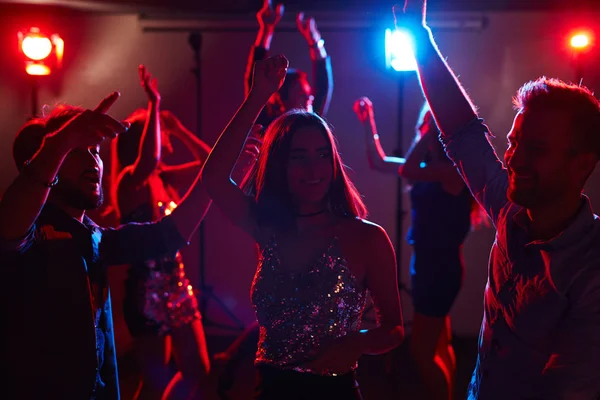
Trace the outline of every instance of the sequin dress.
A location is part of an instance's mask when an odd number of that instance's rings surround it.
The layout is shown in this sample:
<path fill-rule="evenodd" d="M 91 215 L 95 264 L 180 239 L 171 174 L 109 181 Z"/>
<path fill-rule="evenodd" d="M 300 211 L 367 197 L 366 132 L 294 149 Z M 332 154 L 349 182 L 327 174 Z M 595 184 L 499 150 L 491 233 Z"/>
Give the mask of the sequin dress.
<path fill-rule="evenodd" d="M 161 335 L 168 334 L 171 330 L 188 324 L 200 318 L 197 301 L 194 291 L 185 273 L 181 256 L 178 251 L 176 254 L 159 259 L 149 260 L 129 267 L 125 287 L 124 312 L 127 325 L 132 336 L 138 336 L 146 334 L 156 334 Z M 146 222 L 151 220 L 154 209 L 148 204 L 138 208 L 134 213 L 122 219 L 122 223 L 135 222 Z M 176 205 L 172 202 L 158 202 L 157 207 L 161 215 L 168 215 Z"/>
<path fill-rule="evenodd" d="M 252 285 L 251 294 L 252 303 L 260 326 L 260 336 L 255 364 L 271 366 L 280 369 L 324 375 L 337 375 L 331 371 L 312 371 L 301 366 L 317 351 L 335 339 L 359 331 L 366 299 L 366 293 L 348 267 L 347 262 L 341 253 L 337 238 L 333 239 L 331 245 L 306 271 L 292 272 L 282 269 L 277 253 L 277 244 L 274 237 L 269 244 L 263 249 Z"/>

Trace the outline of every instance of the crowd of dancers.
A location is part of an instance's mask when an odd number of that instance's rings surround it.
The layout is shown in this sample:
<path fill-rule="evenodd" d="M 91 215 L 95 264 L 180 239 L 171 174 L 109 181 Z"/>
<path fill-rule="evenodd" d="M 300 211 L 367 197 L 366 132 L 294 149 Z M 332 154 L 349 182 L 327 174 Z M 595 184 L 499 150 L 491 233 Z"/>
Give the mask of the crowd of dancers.
<path fill-rule="evenodd" d="M 195 136 L 170 112 L 162 110 L 159 86 L 144 66 L 140 66 L 140 83 L 148 98 L 148 109 L 137 110 L 122 122 L 111 117 L 108 110 L 120 95 L 112 92 L 94 110 L 64 105 L 26 123 L 14 139 L 13 154 L 19 173 L 0 199 L 0 261 L 3 279 L 2 308 L 7 327 L 2 330 L 4 388 L 17 399 L 84 399 L 111 400 L 120 398 L 111 301 L 106 269 L 127 264 L 124 310 L 141 375 L 135 399 L 208 399 L 210 363 L 197 297 L 180 254 L 213 203 L 256 243 L 259 257 L 250 295 L 257 319 L 218 360 L 229 365 L 224 372 L 233 374 L 245 343 L 251 347 L 257 374 L 255 399 L 362 399 L 355 371 L 362 355 L 387 353 L 405 340 L 395 253 L 385 229 L 367 219 L 367 207 L 346 171 L 326 117 L 333 88 L 331 62 L 314 19 L 298 15 L 297 24 L 308 45 L 314 68 L 312 86 L 305 72 L 290 68 L 284 56 L 267 57 L 271 41 L 284 9 L 266 0 L 257 17 L 260 27 L 247 67 L 245 99 L 212 148 Z M 427 25 L 425 0 L 408 0 L 403 9 L 394 8 L 395 17 L 413 26 L 419 46 L 414 50 L 425 100 L 412 146 L 403 158 L 387 156 L 380 145 L 372 102 L 364 96 L 354 103 L 354 112 L 364 129 L 366 154 L 373 170 L 401 176 L 408 181 L 413 222 L 407 238 L 413 249 L 410 272 L 414 314 L 410 349 L 423 382 L 423 399 L 444 400 L 453 399 L 456 370 L 449 314 L 463 281 L 462 245 L 471 230 L 491 222 L 497 233 L 490 256 L 477 361 L 467 395 L 469 400 L 592 400 L 600 398 L 600 223 L 582 189 L 600 158 L 600 104 L 588 88 L 543 77 L 522 85 L 513 100 L 516 111 L 503 164 L 489 141 L 491 134 L 439 51 Z M 119 223 L 114 228 L 99 227 L 85 213 L 103 204 L 103 165 L 98 146 L 106 139 L 112 139 L 109 208 Z M 174 151 L 173 140 L 179 140 L 196 160 L 182 165 L 167 165 L 162 158 Z M 377 313 L 377 327 L 364 330 L 360 323 L 369 296 Z M 172 358 L 178 370 L 174 376 L 168 366 Z"/>

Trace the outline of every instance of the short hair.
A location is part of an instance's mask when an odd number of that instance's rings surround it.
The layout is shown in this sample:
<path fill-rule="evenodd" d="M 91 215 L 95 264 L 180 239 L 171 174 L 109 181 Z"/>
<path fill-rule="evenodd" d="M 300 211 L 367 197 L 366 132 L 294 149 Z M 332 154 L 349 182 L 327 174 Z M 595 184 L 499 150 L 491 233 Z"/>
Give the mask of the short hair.
<path fill-rule="evenodd" d="M 575 150 L 579 152 L 593 152 L 600 160 L 600 104 L 591 90 L 584 86 L 565 82 L 558 79 L 543 77 L 525 83 L 517 92 L 513 99 L 513 104 L 516 110 L 520 112 L 533 109 L 552 109 L 567 112 L 572 120 L 573 128 L 575 135 Z"/>
<path fill-rule="evenodd" d="M 65 124 L 73 118 L 82 113 L 84 108 L 62 104 L 57 106 L 46 116 L 33 118 L 26 123 L 24 125 L 17 134 L 13 143 L 13 158 L 19 172 L 25 165 L 37 152 L 41 147 L 45 137 L 50 134 L 58 130 Z"/>

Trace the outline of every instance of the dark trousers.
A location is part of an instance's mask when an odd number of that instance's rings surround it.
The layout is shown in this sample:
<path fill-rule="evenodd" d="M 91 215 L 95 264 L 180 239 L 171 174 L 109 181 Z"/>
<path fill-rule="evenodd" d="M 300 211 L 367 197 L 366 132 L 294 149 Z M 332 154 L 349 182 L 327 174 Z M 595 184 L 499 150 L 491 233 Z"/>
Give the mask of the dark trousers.
<path fill-rule="evenodd" d="M 254 398 L 256 400 L 361 400 L 362 398 L 358 384 L 356 380 L 356 374 L 353 372 L 338 376 L 322 376 L 301 372 L 281 370 L 273 367 L 265 366 L 257 366 L 257 385 Z"/>

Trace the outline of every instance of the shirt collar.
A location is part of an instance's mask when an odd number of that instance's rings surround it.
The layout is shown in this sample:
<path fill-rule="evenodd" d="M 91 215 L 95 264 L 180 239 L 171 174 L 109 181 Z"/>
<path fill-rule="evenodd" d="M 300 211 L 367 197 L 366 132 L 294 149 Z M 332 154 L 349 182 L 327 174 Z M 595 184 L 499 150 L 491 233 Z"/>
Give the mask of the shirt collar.
<path fill-rule="evenodd" d="M 85 213 L 82 222 L 79 221 L 68 214 L 62 208 L 50 203 L 46 203 L 43 208 L 40 214 L 40 218 L 43 222 L 47 222 L 60 227 L 70 230 L 80 230 L 84 228 L 91 230 L 98 228 L 98 225 L 93 222 Z"/>
<path fill-rule="evenodd" d="M 583 237 L 588 230 L 592 228 L 595 219 L 598 218 L 593 212 L 589 198 L 585 195 L 582 195 L 582 202 L 579 210 L 567 228 L 554 237 L 548 240 L 537 240 L 529 242 L 526 246 L 530 246 L 534 245 L 555 250 L 569 246 Z M 527 232 L 529 229 L 529 219 L 525 208 L 521 207 L 513 216 L 513 221 L 521 228 Z"/>

